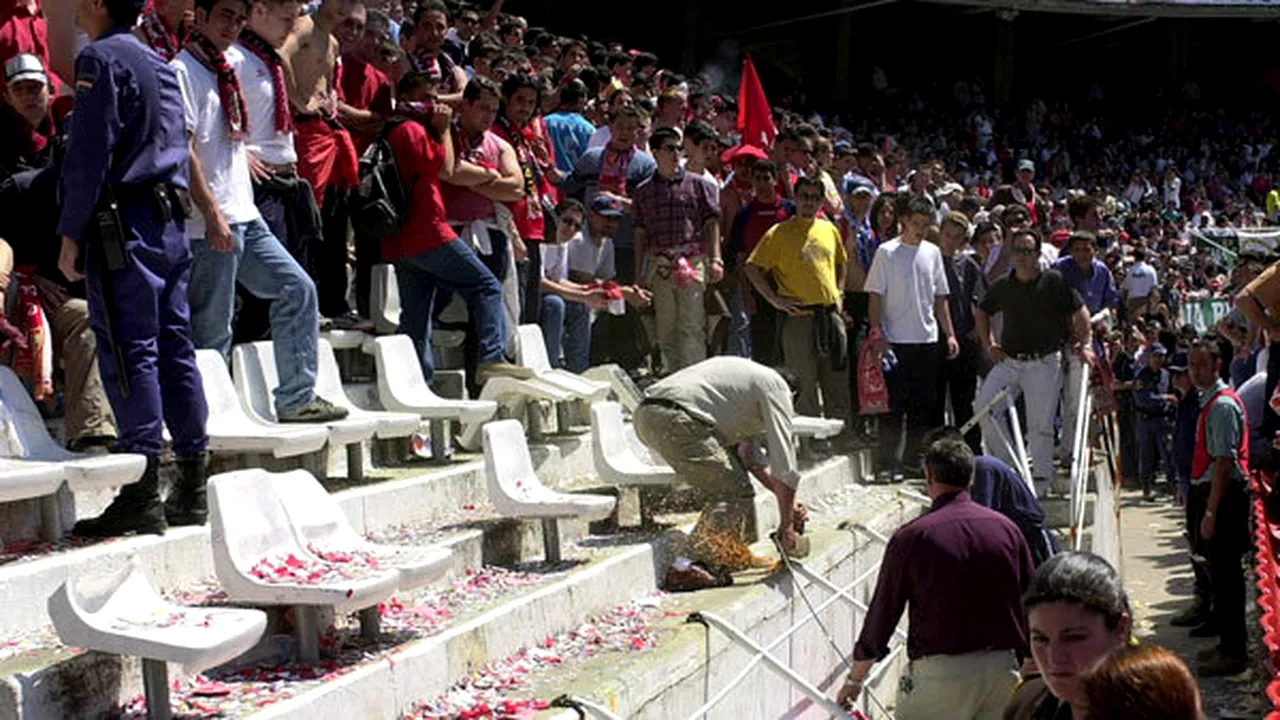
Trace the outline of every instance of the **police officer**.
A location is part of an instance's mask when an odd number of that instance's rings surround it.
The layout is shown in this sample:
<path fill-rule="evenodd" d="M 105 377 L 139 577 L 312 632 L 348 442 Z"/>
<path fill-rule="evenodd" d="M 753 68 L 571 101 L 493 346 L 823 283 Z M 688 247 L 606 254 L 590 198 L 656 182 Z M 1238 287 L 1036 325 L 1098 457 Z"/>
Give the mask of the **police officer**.
<path fill-rule="evenodd" d="M 70 126 L 69 145 L 60 180 L 62 245 L 58 268 L 72 281 L 86 277 L 91 323 L 98 340 L 100 372 L 118 424 L 118 450 L 147 456 L 146 471 L 138 482 L 125 486 L 100 517 L 76 523 L 73 534 L 91 537 L 136 533 L 162 533 L 168 524 L 199 524 L 205 521 L 206 404 L 194 356 L 187 296 L 191 256 L 184 230 L 189 200 L 187 193 L 189 157 L 179 86 L 174 72 L 163 59 L 131 33 L 145 0 L 82 0 L 76 3 L 76 24 L 94 41 L 79 54 L 75 64 L 75 107 Z M 167 504 L 160 504 L 158 472 L 165 423 L 171 433 L 178 470 Z"/>
<path fill-rule="evenodd" d="M 1176 411 L 1177 399 L 1172 393 L 1171 375 L 1164 367 L 1167 350 L 1159 343 L 1152 343 L 1147 352 L 1148 365 L 1138 371 L 1134 382 L 1133 399 L 1137 415 L 1137 438 L 1139 462 L 1139 476 L 1143 489 L 1144 499 L 1149 500 L 1154 496 L 1154 479 L 1158 462 L 1165 467 L 1167 479 L 1171 482 L 1176 478 L 1167 437 L 1169 429 L 1169 417 Z"/>

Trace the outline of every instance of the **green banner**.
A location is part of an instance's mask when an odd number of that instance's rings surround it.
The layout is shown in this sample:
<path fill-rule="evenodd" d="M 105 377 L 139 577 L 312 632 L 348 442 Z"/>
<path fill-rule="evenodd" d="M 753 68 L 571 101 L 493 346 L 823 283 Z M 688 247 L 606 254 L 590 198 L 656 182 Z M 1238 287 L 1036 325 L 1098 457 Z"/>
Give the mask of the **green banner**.
<path fill-rule="evenodd" d="M 1190 300 L 1183 301 L 1181 308 L 1181 325 L 1191 324 L 1198 333 L 1203 333 L 1215 326 L 1217 322 L 1231 310 L 1231 301 L 1225 298 L 1211 298 L 1213 299 Z"/>

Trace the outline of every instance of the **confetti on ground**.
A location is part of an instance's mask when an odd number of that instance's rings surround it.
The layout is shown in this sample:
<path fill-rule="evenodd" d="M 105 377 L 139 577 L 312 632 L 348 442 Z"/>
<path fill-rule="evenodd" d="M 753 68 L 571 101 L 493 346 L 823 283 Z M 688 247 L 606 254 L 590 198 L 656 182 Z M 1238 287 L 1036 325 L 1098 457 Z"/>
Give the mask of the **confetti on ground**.
<path fill-rule="evenodd" d="M 531 648 L 523 648 L 515 654 L 487 666 L 470 677 L 461 680 L 435 699 L 418 704 L 410 713 L 404 716 L 405 720 L 473 720 L 482 718 L 509 720 L 532 718 L 536 712 L 547 708 L 547 703 L 541 699 L 514 698 L 507 695 L 528 686 L 537 673 L 570 662 L 581 661 L 601 654 L 619 652 L 641 652 L 654 647 L 654 633 L 652 622 L 663 616 L 660 607 L 661 598 L 656 596 L 620 606 L 598 618 L 594 618 L 567 632 L 547 637 Z"/>
<path fill-rule="evenodd" d="M 482 610 L 498 600 L 507 600 L 522 591 L 553 579 L 556 575 L 518 572 L 496 567 L 468 571 L 442 590 L 425 589 L 402 594 L 380 605 L 381 635 L 376 643 L 368 643 L 360 639 L 358 625 L 354 616 L 338 617 L 336 626 L 320 640 L 326 657 L 318 664 L 270 664 L 198 676 L 187 682 L 176 683 L 172 693 L 176 718 L 234 717 L 251 714 L 271 704 L 297 696 L 353 671 L 370 662 L 392 661 L 392 653 L 407 642 L 436 635 L 447 629 L 459 618 Z M 140 720 L 146 716 L 144 700 L 137 696 L 114 715 L 126 720 Z"/>
<path fill-rule="evenodd" d="M 31 657 L 39 653 L 54 649 L 64 648 L 51 624 L 39 629 L 14 635 L 0 640 L 0 661 L 22 656 Z"/>
<path fill-rule="evenodd" d="M 285 584 L 314 586 L 338 584 L 353 580 L 366 578 L 377 571 L 364 564 L 347 561 L 343 563 L 329 562 L 309 556 L 299 557 L 291 553 L 282 557 L 278 556 L 262 558 L 250 568 L 250 575 L 268 584 Z"/>
<path fill-rule="evenodd" d="M 0 565 L 33 561 L 49 555 L 65 552 L 91 545 L 114 542 L 121 538 L 98 539 L 69 536 L 53 542 L 48 542 L 32 540 L 16 540 L 5 543 L 0 550 Z"/>

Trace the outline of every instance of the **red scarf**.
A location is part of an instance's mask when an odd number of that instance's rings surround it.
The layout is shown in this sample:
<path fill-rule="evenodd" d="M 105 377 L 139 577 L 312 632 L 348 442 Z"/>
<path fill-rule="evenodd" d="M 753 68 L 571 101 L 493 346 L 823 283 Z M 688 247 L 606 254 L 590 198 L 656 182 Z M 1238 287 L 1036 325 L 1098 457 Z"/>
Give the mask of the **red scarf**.
<path fill-rule="evenodd" d="M 522 171 L 525 192 L 526 210 L 530 219 L 541 217 L 541 205 L 540 186 L 542 179 L 542 173 L 539 163 L 524 134 L 523 130 L 515 127 L 505 115 L 500 115 L 495 124 L 498 134 L 509 142 L 515 151 Z"/>
<path fill-rule="evenodd" d="M 260 37 L 251 31 L 245 30 L 240 36 L 241 45 L 263 62 L 271 73 L 273 90 L 275 129 L 277 133 L 285 133 L 293 131 L 293 125 L 282 60 L 276 50 Z"/>
<path fill-rule="evenodd" d="M 168 29 L 153 7 L 149 7 L 140 17 L 139 28 L 149 46 L 168 62 L 172 60 L 177 54 L 187 38 L 182 38 Z"/>
<path fill-rule="evenodd" d="M 238 75 L 227 61 L 223 52 L 219 51 L 213 43 L 200 33 L 196 32 L 192 34 L 186 48 L 200 63 L 215 74 L 221 103 L 227 122 L 230 136 L 233 141 L 244 140 L 248 132 L 248 123 L 244 99 Z"/>
<path fill-rule="evenodd" d="M 601 166 L 598 177 L 598 189 L 602 192 L 608 192 L 621 197 L 627 197 L 627 186 L 629 165 L 636 151 L 633 147 L 624 152 L 616 151 L 607 146 L 602 153 Z"/>

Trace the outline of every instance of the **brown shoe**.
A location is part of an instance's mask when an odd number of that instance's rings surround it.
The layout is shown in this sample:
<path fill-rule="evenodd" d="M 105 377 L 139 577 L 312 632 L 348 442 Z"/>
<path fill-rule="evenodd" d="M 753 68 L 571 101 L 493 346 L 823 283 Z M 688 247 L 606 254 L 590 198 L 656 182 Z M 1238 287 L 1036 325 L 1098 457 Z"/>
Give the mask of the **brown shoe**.
<path fill-rule="evenodd" d="M 482 363 L 477 366 L 476 373 L 477 384 L 482 386 L 490 379 L 496 377 L 509 377 L 522 380 L 526 380 L 535 377 L 535 372 L 531 369 L 523 366 L 505 362 L 498 361 L 494 362 Z"/>
<path fill-rule="evenodd" d="M 689 592 L 707 588 L 729 586 L 733 581 L 732 576 L 726 572 L 722 572 L 718 575 L 713 573 L 706 565 L 700 562 L 694 562 L 683 568 L 674 563 L 669 569 L 663 584 L 663 590 L 670 592 Z"/>

